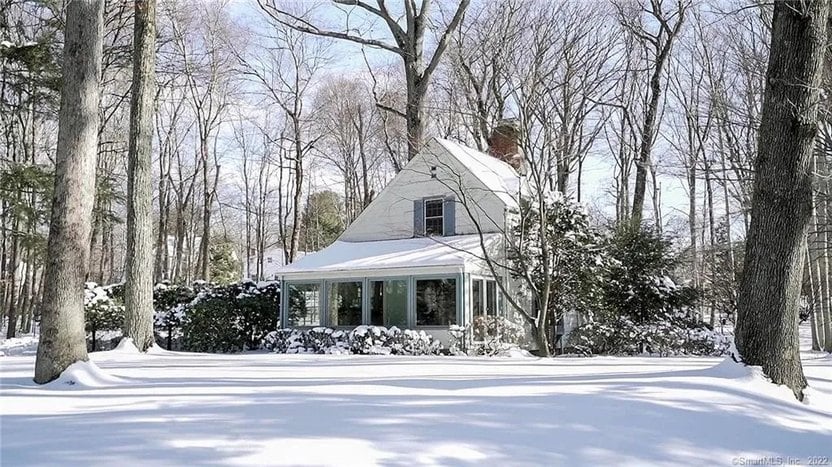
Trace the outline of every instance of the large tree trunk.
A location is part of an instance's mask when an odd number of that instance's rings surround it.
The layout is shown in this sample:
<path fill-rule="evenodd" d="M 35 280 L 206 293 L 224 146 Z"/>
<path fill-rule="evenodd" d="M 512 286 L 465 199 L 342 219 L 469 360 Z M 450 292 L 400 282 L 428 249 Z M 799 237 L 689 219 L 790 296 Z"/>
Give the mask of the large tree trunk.
<path fill-rule="evenodd" d="M 35 382 L 42 384 L 54 380 L 69 366 L 75 362 L 87 360 L 84 325 L 83 286 L 89 255 L 91 221 L 94 197 L 99 115 L 99 86 L 102 57 L 104 0 L 75 0 L 67 3 L 59 129 L 56 154 L 56 170 L 43 296 L 41 332 L 35 367 Z"/>
<path fill-rule="evenodd" d="M 743 361 L 749 365 L 760 365 L 774 383 L 788 385 L 800 400 L 806 384 L 800 361 L 798 335 L 798 302 L 800 294 L 807 232 L 811 215 L 812 175 L 810 166 L 818 124 L 819 98 L 829 5 L 828 0 L 809 2 L 796 0 L 774 2 L 772 34 L 764 104 L 762 110 L 751 212 L 751 222 L 747 236 L 745 265 L 739 295 L 736 343 Z"/>
<path fill-rule="evenodd" d="M 152 181 L 152 141 L 155 86 L 155 33 L 156 0 L 135 0 L 135 8 L 133 54 L 133 72 L 128 159 L 127 247 L 126 254 L 125 310 L 124 331 L 125 337 L 131 338 L 138 349 L 143 352 L 154 344 L 153 323 L 153 298 L 152 293 L 153 271 Z"/>

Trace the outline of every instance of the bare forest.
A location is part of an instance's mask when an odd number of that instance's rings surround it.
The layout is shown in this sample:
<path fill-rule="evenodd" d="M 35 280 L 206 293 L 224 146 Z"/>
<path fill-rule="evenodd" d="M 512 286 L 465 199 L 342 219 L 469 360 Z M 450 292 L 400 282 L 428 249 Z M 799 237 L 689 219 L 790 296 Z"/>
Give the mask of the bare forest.
<path fill-rule="evenodd" d="M 157 0 L 148 51 L 142 58 L 134 45 L 135 2 L 103 2 L 102 51 L 98 92 L 95 170 L 85 176 L 95 185 L 84 280 L 106 285 L 128 280 L 135 244 L 147 250 L 134 271 L 149 270 L 144 283 L 234 282 L 244 277 L 267 281 L 269 264 L 285 264 L 333 242 L 432 136 L 448 138 L 484 151 L 492 128 L 509 118 L 518 125 L 522 150 L 542 185 L 586 205 L 593 223 L 611 228 L 628 223 L 649 225 L 671 238 L 684 261 L 677 275 L 703 293 L 697 307 L 698 318 L 714 327 L 735 323 L 748 233 L 753 226 L 755 180 L 775 11 L 771 3 L 741 1 L 653 0 L 546 1 L 542 0 L 383 2 L 336 0 L 325 4 L 271 0 Z M 67 45 L 67 2 L 0 0 L 0 307 L 6 336 L 30 332 L 49 307 L 49 233 L 56 193 L 55 175 L 61 161 L 59 122 L 62 88 L 70 81 L 62 72 L 62 52 Z M 831 60 L 823 59 L 817 115 L 819 131 L 807 160 L 806 239 L 800 247 L 796 304 L 812 326 L 814 348 L 832 351 L 832 285 L 829 253 L 832 242 L 832 101 Z M 146 124 L 131 127 L 131 93 L 139 76 L 154 80 L 141 88 L 153 94 L 132 109 Z M 130 204 L 133 186 L 150 191 Z M 133 298 L 146 306 L 148 295 Z"/>

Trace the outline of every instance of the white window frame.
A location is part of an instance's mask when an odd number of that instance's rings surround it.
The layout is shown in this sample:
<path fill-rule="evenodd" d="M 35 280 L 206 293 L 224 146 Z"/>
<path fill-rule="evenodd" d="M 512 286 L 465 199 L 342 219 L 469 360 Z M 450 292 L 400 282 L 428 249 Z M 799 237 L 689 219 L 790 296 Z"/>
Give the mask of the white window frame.
<path fill-rule="evenodd" d="M 427 236 L 444 236 L 444 218 L 445 214 L 444 203 L 444 198 L 426 198 L 423 202 L 424 206 L 423 211 L 423 222 L 425 234 Z M 430 216 L 430 220 L 431 219 L 441 218 L 439 233 L 428 233 L 428 203 L 431 202 L 438 202 L 440 206 L 441 212 L 441 216 Z"/>

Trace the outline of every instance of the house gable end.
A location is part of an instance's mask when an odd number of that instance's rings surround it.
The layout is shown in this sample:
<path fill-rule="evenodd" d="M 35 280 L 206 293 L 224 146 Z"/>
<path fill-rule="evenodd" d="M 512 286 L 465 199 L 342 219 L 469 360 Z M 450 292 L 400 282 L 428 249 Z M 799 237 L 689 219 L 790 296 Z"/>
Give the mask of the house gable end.
<path fill-rule="evenodd" d="M 473 171 L 458 156 L 447 147 L 446 141 L 433 139 L 425 149 L 409 162 L 345 231 L 338 240 L 353 242 L 400 239 L 418 236 L 420 227 L 424 232 L 424 224 L 413 216 L 419 215 L 419 203 L 426 199 L 440 198 L 453 201 L 453 207 L 445 203 L 445 214 L 454 216 L 453 222 L 445 221 L 444 228 L 446 235 L 462 235 L 483 232 L 498 232 L 503 230 L 506 208 L 511 200 L 499 194 L 505 187 L 488 187 L 484 180 Z"/>

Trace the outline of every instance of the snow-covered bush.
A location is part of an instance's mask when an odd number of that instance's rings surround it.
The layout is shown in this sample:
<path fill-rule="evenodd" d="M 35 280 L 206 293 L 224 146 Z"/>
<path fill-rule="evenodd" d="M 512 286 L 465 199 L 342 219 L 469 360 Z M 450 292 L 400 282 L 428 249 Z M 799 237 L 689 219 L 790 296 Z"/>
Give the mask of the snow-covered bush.
<path fill-rule="evenodd" d="M 303 353 L 326 354 L 349 354 L 349 340 L 346 332 L 324 327 L 316 327 L 311 329 L 282 329 L 268 333 L 263 339 L 261 345 L 265 349 L 277 353 Z"/>
<path fill-rule="evenodd" d="M 156 285 L 153 290 L 154 314 L 154 324 L 159 344 L 170 350 L 181 348 L 182 330 L 182 322 L 187 307 L 194 299 L 205 283 L 199 283 L 194 286 L 182 285 L 173 285 L 165 281 Z"/>
<path fill-rule="evenodd" d="M 559 316 L 571 311 L 581 312 L 592 308 L 597 302 L 598 284 L 607 265 L 607 258 L 603 236 L 591 224 L 589 216 L 584 206 L 558 192 L 543 189 L 530 197 L 521 197 L 518 209 L 513 212 L 518 221 L 513 223 L 512 233 L 507 251 L 509 271 L 522 290 L 530 294 L 534 303 L 533 312 L 523 309 L 516 310 L 529 326 L 541 352 L 548 354 L 553 348 L 554 342 L 548 342 L 547 330 L 553 327 Z M 484 330 L 491 324 L 486 321 L 473 330 L 475 334 Z"/>
<path fill-rule="evenodd" d="M 210 287 L 202 286 L 194 299 L 185 308 L 181 318 L 183 338 L 183 349 L 202 352 L 231 352 L 258 348 L 270 329 L 276 328 L 279 309 L 279 288 L 277 284 L 271 283 L 258 285 L 252 281 L 244 281 L 237 284 Z"/>
<path fill-rule="evenodd" d="M 394 355 L 432 355 L 439 354 L 441 350 L 441 343 L 437 341 L 429 334 L 424 331 L 409 330 L 401 330 L 395 327 L 391 327 L 388 331 L 389 341 L 389 345 Z"/>
<path fill-rule="evenodd" d="M 645 324 L 636 323 L 627 317 L 618 317 L 605 321 L 593 321 L 586 323 L 569 334 L 568 346 L 576 352 L 585 355 L 628 355 L 647 354 L 663 356 L 676 355 L 691 355 L 714 356 L 724 355 L 730 346 L 730 339 L 713 331 L 703 324 L 692 321 L 683 314 L 673 316 L 665 316 Z"/>
<path fill-rule="evenodd" d="M 501 316 L 480 316 L 475 319 L 470 326 L 451 326 L 449 352 L 455 355 L 486 355 L 491 356 L 503 354 L 508 350 L 518 348 L 523 343 L 525 332 L 522 324 Z"/>
<path fill-rule="evenodd" d="M 692 318 L 692 309 L 698 298 L 698 292 L 691 287 L 677 285 L 670 275 L 677 263 L 677 258 L 671 247 L 671 242 L 653 230 L 623 226 L 610 237 L 607 248 L 612 259 L 600 287 L 601 301 L 594 312 L 584 314 L 584 323 L 570 333 L 567 345 L 575 351 L 586 355 L 605 354 L 624 354 L 629 355 L 645 353 L 660 355 L 689 354 L 696 355 L 721 355 L 727 347 L 723 339 L 706 326 Z"/>
<path fill-rule="evenodd" d="M 124 307 L 120 298 L 115 298 L 119 291 L 115 289 L 121 285 L 101 286 L 93 282 L 85 283 L 84 298 L 85 328 L 88 334 L 88 347 L 90 351 L 102 350 L 102 345 L 98 338 L 100 332 L 120 330 L 124 319 Z M 103 346 L 107 348 L 108 344 Z"/>
<path fill-rule="evenodd" d="M 394 330 L 398 331 L 398 328 L 393 327 L 389 330 L 383 327 L 362 325 L 357 327 L 349 333 L 350 349 L 351 353 L 358 354 L 380 355 L 391 354 L 393 350 L 390 348 L 391 338 L 391 334 L 389 331 Z"/>
<path fill-rule="evenodd" d="M 317 327 L 310 329 L 282 329 L 268 333 L 262 341 L 262 347 L 272 352 L 281 353 L 349 354 L 398 355 L 434 355 L 440 352 L 441 344 L 424 331 L 402 330 L 395 327 L 388 328 L 375 326 L 359 326 L 349 332 L 323 327 Z"/>
<path fill-rule="evenodd" d="M 601 283 L 601 298 L 603 311 L 614 316 L 626 317 L 639 324 L 649 323 L 666 315 L 689 310 L 694 306 L 698 298 L 698 291 L 691 287 L 677 285 L 670 276 L 678 263 L 678 256 L 673 252 L 671 241 L 654 230 L 647 228 L 636 228 L 626 225 L 617 229 L 609 240 L 607 248 L 612 259 Z"/>
<path fill-rule="evenodd" d="M 269 332 L 262 340 L 261 347 L 267 350 L 277 353 L 288 353 L 289 346 L 296 340 L 294 336 L 301 331 L 287 328 Z"/>

